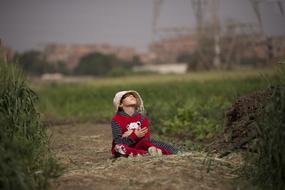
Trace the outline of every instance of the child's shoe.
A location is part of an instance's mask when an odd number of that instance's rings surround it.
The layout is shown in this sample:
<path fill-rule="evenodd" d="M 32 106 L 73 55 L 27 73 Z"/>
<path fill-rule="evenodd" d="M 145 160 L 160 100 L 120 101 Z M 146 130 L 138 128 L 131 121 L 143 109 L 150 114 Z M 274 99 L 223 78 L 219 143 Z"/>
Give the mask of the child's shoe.
<path fill-rule="evenodd" d="M 126 151 L 124 146 L 122 145 L 116 145 L 115 147 L 115 151 L 121 154 L 122 155 L 126 155 Z"/>
<path fill-rule="evenodd" d="M 156 156 L 157 155 L 157 151 L 155 147 L 151 146 L 153 147 L 149 147 L 148 149 L 148 153 L 152 156 Z"/>
<path fill-rule="evenodd" d="M 157 151 L 157 156 L 162 156 L 162 150 L 158 148 L 156 149 Z"/>

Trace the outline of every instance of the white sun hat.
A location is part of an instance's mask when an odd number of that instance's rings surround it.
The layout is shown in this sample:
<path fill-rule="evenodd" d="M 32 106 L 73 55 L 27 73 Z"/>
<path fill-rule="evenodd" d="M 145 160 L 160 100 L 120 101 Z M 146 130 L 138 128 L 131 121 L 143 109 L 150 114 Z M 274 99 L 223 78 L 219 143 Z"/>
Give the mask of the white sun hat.
<path fill-rule="evenodd" d="M 113 103 L 115 108 L 115 112 L 117 112 L 118 111 L 121 100 L 124 95 L 130 93 L 134 95 L 134 96 L 137 100 L 137 110 L 135 110 L 141 113 L 145 112 L 144 111 L 144 108 L 143 101 L 141 97 L 137 91 L 131 90 L 127 90 L 125 91 L 120 91 L 116 93 L 114 99 L 113 98 Z"/>

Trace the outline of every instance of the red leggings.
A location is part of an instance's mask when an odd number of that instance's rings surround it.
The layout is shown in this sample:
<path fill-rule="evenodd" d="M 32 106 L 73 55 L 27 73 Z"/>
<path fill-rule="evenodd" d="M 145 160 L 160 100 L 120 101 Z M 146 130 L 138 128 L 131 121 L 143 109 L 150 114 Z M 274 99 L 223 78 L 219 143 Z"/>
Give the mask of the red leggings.
<path fill-rule="evenodd" d="M 134 147 L 130 147 L 124 144 L 118 144 L 115 146 L 115 150 L 114 153 L 115 157 L 126 156 L 126 157 L 130 155 L 131 154 L 135 156 L 139 154 L 142 155 L 148 153 L 148 148 L 151 147 L 155 147 L 161 150 L 163 154 L 167 155 L 171 154 L 170 152 L 161 147 L 157 146 L 153 144 L 150 141 L 143 139 L 139 141 Z M 117 147 L 118 148 L 122 149 L 124 153 L 120 152 L 121 151 L 116 151 Z"/>

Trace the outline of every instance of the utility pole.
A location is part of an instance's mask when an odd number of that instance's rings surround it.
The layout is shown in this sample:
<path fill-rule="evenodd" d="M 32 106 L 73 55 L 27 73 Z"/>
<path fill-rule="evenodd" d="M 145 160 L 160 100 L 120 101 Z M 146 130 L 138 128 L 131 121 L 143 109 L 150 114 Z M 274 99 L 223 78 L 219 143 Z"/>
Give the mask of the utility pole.
<path fill-rule="evenodd" d="M 264 33 L 263 29 L 263 25 L 262 18 L 260 10 L 260 4 L 263 3 L 273 3 L 277 5 L 281 14 L 284 16 L 285 13 L 284 12 L 283 4 L 285 1 L 283 0 L 249 0 L 256 16 L 258 21 L 260 33 L 263 35 Z"/>
<path fill-rule="evenodd" d="M 162 5 L 162 0 L 154 0 L 153 3 L 153 12 L 152 27 L 152 35 L 151 37 L 152 43 L 154 42 L 157 34 L 157 25 L 160 13 L 161 3 Z"/>
<path fill-rule="evenodd" d="M 220 38 L 220 23 L 219 16 L 218 11 L 219 13 L 219 0 L 211 0 L 211 8 L 213 23 L 214 42 L 214 56 L 213 65 L 215 68 L 219 68 L 221 67 L 220 54 L 221 56 Z"/>
<path fill-rule="evenodd" d="M 203 41 L 205 37 L 206 32 L 205 29 L 204 21 L 205 15 L 205 11 L 207 7 L 208 0 L 191 0 L 193 10 L 196 22 L 196 36 L 198 44 L 198 47 L 196 51 L 198 58 L 198 62 L 196 63 L 196 67 L 199 68 L 203 68 L 207 67 L 208 61 L 207 62 L 208 56 L 208 55 L 203 54 L 203 46 L 202 48 Z"/>
<path fill-rule="evenodd" d="M 249 0 L 256 16 L 258 21 L 259 31 L 262 36 L 264 32 L 263 31 L 263 24 L 261 15 L 260 10 L 259 4 L 264 0 Z"/>
<path fill-rule="evenodd" d="M 207 2 L 206 0 L 191 0 L 192 4 L 192 6 L 195 16 L 197 28 L 197 34 L 200 36 L 203 31 L 204 23 L 204 14 Z"/>
<path fill-rule="evenodd" d="M 284 10 L 283 6 L 284 0 L 249 0 L 251 4 L 258 21 L 260 35 L 267 47 L 268 56 L 267 57 L 267 61 L 269 64 L 274 56 L 274 48 L 272 42 L 272 40 L 270 36 L 266 36 L 264 32 L 262 18 L 260 10 L 260 4 L 263 3 L 273 3 L 277 5 L 281 14 L 284 16 Z"/>
<path fill-rule="evenodd" d="M 218 12 L 219 12 L 219 0 L 192 0 L 192 6 L 195 14 L 197 29 L 197 36 L 200 43 L 203 39 L 204 35 L 208 35 L 204 29 L 204 23 L 205 11 L 209 3 L 210 12 L 211 12 L 210 16 L 212 17 L 212 25 L 214 44 L 213 48 L 214 54 L 214 56 L 212 64 L 215 68 L 219 68 L 221 67 L 220 54 L 221 56 L 220 37 L 220 24 Z"/>

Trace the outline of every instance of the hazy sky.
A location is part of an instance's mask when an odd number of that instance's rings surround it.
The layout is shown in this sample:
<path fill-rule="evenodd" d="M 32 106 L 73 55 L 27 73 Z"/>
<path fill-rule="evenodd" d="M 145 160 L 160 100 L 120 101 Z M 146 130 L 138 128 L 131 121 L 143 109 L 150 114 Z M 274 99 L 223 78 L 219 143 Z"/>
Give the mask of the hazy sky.
<path fill-rule="evenodd" d="M 49 42 L 68 43 L 109 43 L 113 45 L 135 47 L 142 51 L 146 50 L 148 45 L 151 41 L 153 12 L 153 0 L 0 0 L 0 36 L 4 41 L 5 44 L 19 51 L 23 51 L 34 48 L 40 48 Z M 161 7 L 160 15 L 158 22 L 158 27 L 195 27 L 195 19 L 191 4 L 191 0 L 164 0 Z M 220 0 L 220 10 L 219 14 L 221 21 L 231 18 L 243 22 L 248 22 L 257 23 L 257 20 L 248 0 Z M 285 17 L 281 15 L 280 11 L 276 5 L 272 3 L 263 3 L 260 5 L 264 26 L 264 30 L 267 34 L 276 35 L 285 35 Z"/>

